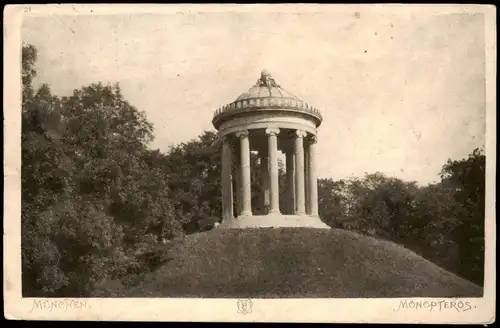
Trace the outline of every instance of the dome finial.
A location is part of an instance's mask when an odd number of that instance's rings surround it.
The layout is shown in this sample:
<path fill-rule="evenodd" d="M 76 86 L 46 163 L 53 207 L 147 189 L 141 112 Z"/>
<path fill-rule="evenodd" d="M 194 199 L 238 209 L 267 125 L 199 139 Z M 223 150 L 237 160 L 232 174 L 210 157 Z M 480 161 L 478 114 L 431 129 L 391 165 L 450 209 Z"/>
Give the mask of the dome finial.
<path fill-rule="evenodd" d="M 263 69 L 261 72 L 261 76 L 257 83 L 262 86 L 273 87 L 279 87 L 274 80 L 270 74 L 266 69 Z"/>

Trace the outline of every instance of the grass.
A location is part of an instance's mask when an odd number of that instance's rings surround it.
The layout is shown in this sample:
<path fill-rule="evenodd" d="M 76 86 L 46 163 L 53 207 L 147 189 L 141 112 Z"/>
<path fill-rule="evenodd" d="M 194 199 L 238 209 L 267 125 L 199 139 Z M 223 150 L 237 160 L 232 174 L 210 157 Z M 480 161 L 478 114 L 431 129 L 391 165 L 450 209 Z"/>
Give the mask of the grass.
<path fill-rule="evenodd" d="M 481 288 L 441 268 L 411 251 L 395 244 L 360 235 L 352 232 L 335 229 L 327 230 L 307 228 L 286 228 L 276 229 L 260 228 L 256 229 L 217 229 L 189 236 L 173 250 L 174 258 L 154 272 L 144 275 L 142 283 L 118 296 L 131 297 L 146 297 L 263 298 L 289 297 L 322 298 L 375 298 L 398 297 L 481 297 L 483 292 Z"/>

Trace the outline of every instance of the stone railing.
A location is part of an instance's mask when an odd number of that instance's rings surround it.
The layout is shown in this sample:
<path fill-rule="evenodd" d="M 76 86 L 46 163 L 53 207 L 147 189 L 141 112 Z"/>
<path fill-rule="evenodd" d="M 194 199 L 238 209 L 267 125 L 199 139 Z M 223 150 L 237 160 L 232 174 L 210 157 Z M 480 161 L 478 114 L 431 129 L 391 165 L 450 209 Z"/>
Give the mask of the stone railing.
<path fill-rule="evenodd" d="M 233 102 L 218 109 L 214 113 L 214 118 L 228 114 L 248 111 L 248 109 L 287 109 L 306 113 L 314 116 L 321 120 L 322 120 L 322 116 L 319 110 L 311 106 L 303 101 L 291 98 L 277 98 L 270 97 L 266 98 L 258 98 L 238 100 Z"/>

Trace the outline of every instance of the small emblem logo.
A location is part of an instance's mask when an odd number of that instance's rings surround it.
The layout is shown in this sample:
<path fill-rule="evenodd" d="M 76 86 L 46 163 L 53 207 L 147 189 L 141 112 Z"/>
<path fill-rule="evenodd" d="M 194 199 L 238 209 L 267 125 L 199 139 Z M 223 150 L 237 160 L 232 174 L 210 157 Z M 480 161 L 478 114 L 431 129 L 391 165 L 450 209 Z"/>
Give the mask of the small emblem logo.
<path fill-rule="evenodd" d="M 249 299 L 241 299 L 237 301 L 237 312 L 241 314 L 246 314 L 251 313 L 253 304 L 251 300 Z"/>

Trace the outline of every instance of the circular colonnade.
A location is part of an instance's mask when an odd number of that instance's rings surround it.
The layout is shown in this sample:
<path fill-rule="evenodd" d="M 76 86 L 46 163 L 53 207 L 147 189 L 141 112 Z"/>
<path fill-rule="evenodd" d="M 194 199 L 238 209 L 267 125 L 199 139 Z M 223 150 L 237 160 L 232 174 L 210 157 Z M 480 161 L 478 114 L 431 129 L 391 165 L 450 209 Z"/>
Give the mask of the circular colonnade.
<path fill-rule="evenodd" d="M 214 115 L 212 123 L 219 132 L 219 136 L 222 142 L 221 168 L 222 216 L 221 228 L 274 227 L 304 227 L 329 228 L 318 217 L 318 194 L 316 170 L 316 155 L 317 129 L 323 120 L 319 111 L 279 86 L 265 69 L 255 85 L 231 103 L 217 110 Z M 261 192 L 257 214 L 252 211 L 251 168 L 250 153 L 253 151 L 258 153 L 260 164 Z M 280 152 L 286 157 L 286 205 L 284 210 L 280 210 L 279 170 L 278 163 Z"/>

